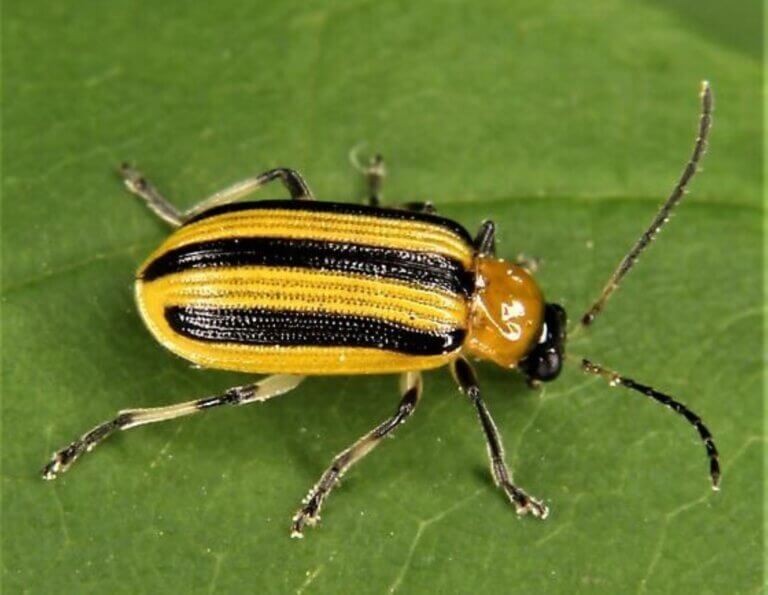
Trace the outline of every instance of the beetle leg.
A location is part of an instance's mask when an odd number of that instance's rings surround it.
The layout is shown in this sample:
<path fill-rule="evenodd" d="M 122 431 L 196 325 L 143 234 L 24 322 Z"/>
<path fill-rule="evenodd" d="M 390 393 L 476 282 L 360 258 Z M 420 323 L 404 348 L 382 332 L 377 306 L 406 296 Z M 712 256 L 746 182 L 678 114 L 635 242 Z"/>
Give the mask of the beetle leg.
<path fill-rule="evenodd" d="M 412 201 L 398 204 L 396 208 L 421 213 L 431 214 L 435 214 L 437 210 L 431 201 Z"/>
<path fill-rule="evenodd" d="M 383 157 L 378 153 L 371 157 L 367 165 L 362 165 L 358 154 L 363 145 L 354 146 L 349 155 L 349 160 L 353 167 L 365 177 L 367 188 L 366 202 L 371 206 L 381 206 L 381 188 L 383 180 L 386 175 L 386 169 Z"/>
<path fill-rule="evenodd" d="M 474 240 L 474 244 L 477 254 L 481 256 L 495 256 L 496 252 L 496 243 L 495 226 L 494 222 L 489 220 L 483 222 Z"/>
<path fill-rule="evenodd" d="M 142 198 L 150 209 L 160 218 L 173 227 L 180 227 L 183 223 L 183 214 L 169 201 L 144 177 L 142 173 L 131 167 L 128 163 L 123 163 L 119 170 L 127 189 L 132 193 Z"/>
<path fill-rule="evenodd" d="M 226 188 L 217 192 L 203 200 L 184 213 L 183 218 L 185 222 L 197 215 L 217 206 L 234 202 L 256 191 L 263 186 L 271 182 L 279 180 L 285 187 L 293 200 L 314 200 L 314 196 L 303 178 L 297 171 L 286 168 L 276 168 L 250 178 L 237 182 Z"/>
<path fill-rule="evenodd" d="M 358 145 L 351 150 L 349 156 L 352 166 L 362 174 L 365 178 L 367 186 L 367 193 L 366 202 L 371 206 L 379 207 L 383 206 L 381 198 L 381 188 L 387 172 L 384 160 L 382 155 L 378 153 L 371 157 L 367 165 L 361 165 L 358 153 L 362 145 Z M 412 201 L 410 202 L 401 203 L 390 208 L 392 208 L 430 214 L 436 213 L 436 209 L 431 201 Z"/>
<path fill-rule="evenodd" d="M 517 255 L 514 261 L 515 264 L 525 269 L 529 274 L 533 274 L 537 272 L 540 267 L 542 263 L 542 259 L 534 256 L 532 257 L 522 253 Z"/>
<path fill-rule="evenodd" d="M 154 186 L 138 171 L 127 164 L 123 164 L 119 170 L 129 191 L 142 198 L 150 209 L 162 219 L 174 227 L 179 227 L 195 216 L 216 206 L 234 202 L 254 192 L 266 184 L 278 180 L 286 187 L 292 199 L 299 200 L 313 200 L 314 196 L 301 175 L 294 170 L 283 168 L 272 169 L 255 177 L 245 179 L 217 192 L 201 201 L 188 210 L 182 213 L 176 207 L 160 194 Z"/>
<path fill-rule="evenodd" d="M 417 372 L 411 372 L 401 375 L 401 385 L 403 395 L 395 414 L 372 430 L 334 458 L 330 466 L 323 474 L 318 482 L 303 501 L 303 506 L 296 514 L 293 519 L 291 531 L 291 537 L 303 538 L 303 531 L 306 525 L 313 526 L 320 520 L 319 512 L 325 500 L 344 474 L 356 463 L 377 446 L 385 436 L 391 435 L 398 426 L 406 421 L 414 411 L 422 392 L 421 374 Z"/>
<path fill-rule="evenodd" d="M 491 415 L 481 398 L 480 391 L 476 376 L 469 362 L 464 358 L 460 356 L 452 364 L 452 372 L 462 392 L 468 396 L 475 407 L 486 439 L 491 466 L 491 470 L 496 484 L 502 488 L 509 499 L 514 505 L 519 516 L 530 513 L 535 517 L 545 519 L 549 512 L 547 506 L 538 500 L 530 496 L 523 490 L 512 483 L 511 476 L 504 459 L 504 451 L 500 436 Z"/>
<path fill-rule="evenodd" d="M 66 447 L 54 453 L 52 458 L 42 471 L 43 478 L 50 480 L 67 470 L 80 456 L 89 451 L 116 431 L 190 415 L 222 405 L 243 405 L 255 402 L 260 402 L 288 392 L 294 388 L 303 380 L 304 376 L 286 375 L 273 375 L 253 384 L 234 387 L 222 394 L 162 407 L 124 410 L 119 412 L 115 418 L 97 426 Z"/>

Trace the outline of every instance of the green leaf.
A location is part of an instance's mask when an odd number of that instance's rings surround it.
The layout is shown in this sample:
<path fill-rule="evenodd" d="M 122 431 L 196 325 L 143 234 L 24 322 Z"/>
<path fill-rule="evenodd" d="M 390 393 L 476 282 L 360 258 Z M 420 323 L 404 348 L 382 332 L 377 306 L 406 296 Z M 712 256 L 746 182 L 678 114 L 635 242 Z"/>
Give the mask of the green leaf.
<path fill-rule="evenodd" d="M 3 275 L 2 526 L 4 591 L 38 593 L 285 592 L 756 593 L 763 588 L 762 502 L 764 434 L 762 404 L 762 71 L 761 16 L 758 4 L 691 0 L 554 2 L 272 2 L 166 3 L 137 2 L 6 2 L 3 18 Z M 314 378 L 286 398 L 139 429 L 113 437 L 55 483 L 41 482 L 37 472 L 52 451 L 122 408 L 160 405 L 215 393 L 245 379 L 239 375 L 193 369 L 154 343 L 132 305 L 133 272 L 168 230 L 122 188 L 113 170 L 123 160 L 134 161 L 182 207 L 240 178 L 280 164 L 300 169 L 320 198 L 359 201 L 362 182 L 347 162 L 347 152 L 361 140 L 388 157 L 387 201 L 432 199 L 443 213 L 474 229 L 487 217 L 498 222 L 502 254 L 542 257 L 541 282 L 548 296 L 578 317 L 670 190 L 694 140 L 699 81 L 711 79 L 717 103 L 710 153 L 688 199 L 594 326 L 569 348 L 673 394 L 703 416 L 716 437 L 725 470 L 720 494 L 710 492 L 701 442 L 686 422 L 646 399 L 570 369 L 556 382 L 531 392 L 517 376 L 485 364 L 478 369 L 518 483 L 552 506 L 549 520 L 519 519 L 489 477 L 482 437 L 474 414 L 444 371 L 428 374 L 424 403 L 399 434 L 349 473 L 324 510 L 323 523 L 300 542 L 288 539 L 289 518 L 332 456 L 393 411 L 398 396 L 394 377 Z"/>

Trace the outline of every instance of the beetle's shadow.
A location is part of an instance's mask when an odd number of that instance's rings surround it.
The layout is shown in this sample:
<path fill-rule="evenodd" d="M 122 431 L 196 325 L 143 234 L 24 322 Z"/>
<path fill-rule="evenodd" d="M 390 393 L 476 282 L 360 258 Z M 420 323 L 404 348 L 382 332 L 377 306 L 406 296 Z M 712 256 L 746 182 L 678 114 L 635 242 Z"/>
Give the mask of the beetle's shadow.
<path fill-rule="evenodd" d="M 478 486 L 478 488 L 488 488 L 490 491 L 496 488 L 490 471 L 488 465 L 475 464 L 470 467 L 470 476 L 474 478 L 475 482 Z"/>
<path fill-rule="evenodd" d="M 334 456 L 349 446 L 394 412 L 399 397 L 396 391 L 396 377 L 381 376 L 368 378 L 350 377 L 308 377 L 295 393 L 281 398 L 281 413 L 276 421 L 279 426 L 279 434 L 284 440 L 282 447 L 287 450 L 291 463 L 300 474 L 309 478 L 310 484 L 317 480 L 330 463 Z M 376 398 L 375 392 L 389 393 L 390 399 L 385 393 Z"/>
<path fill-rule="evenodd" d="M 654 5 L 667 11 L 678 17 L 680 25 L 716 42 L 743 53 L 757 60 L 762 56 L 760 25 L 762 21 L 759 3 L 702 3 L 695 0 L 645 0 L 649 4 Z"/>

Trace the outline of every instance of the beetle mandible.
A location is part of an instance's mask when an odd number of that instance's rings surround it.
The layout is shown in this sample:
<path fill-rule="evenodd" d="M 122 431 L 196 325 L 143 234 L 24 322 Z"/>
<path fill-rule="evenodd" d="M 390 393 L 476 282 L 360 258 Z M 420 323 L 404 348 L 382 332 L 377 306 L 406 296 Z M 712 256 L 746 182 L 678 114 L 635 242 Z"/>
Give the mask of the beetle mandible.
<path fill-rule="evenodd" d="M 176 229 L 140 267 L 136 279 L 136 299 L 142 318 L 155 338 L 170 351 L 202 367 L 272 375 L 252 384 L 234 387 L 221 394 L 163 407 L 125 410 L 55 453 L 43 470 L 43 477 L 51 480 L 115 431 L 180 417 L 221 406 L 261 402 L 294 389 L 307 375 L 400 373 L 402 398 L 394 414 L 335 457 L 302 503 L 291 524 L 291 536 L 301 537 L 306 526 L 317 523 L 322 505 L 344 473 L 410 417 L 422 396 L 421 371 L 448 365 L 458 385 L 476 410 L 487 443 L 492 475 L 519 513 L 546 519 L 548 507 L 512 482 L 499 432 L 485 404 L 469 356 L 522 372 L 532 385 L 557 378 L 565 361 L 566 313 L 561 306 L 546 302 L 527 261 L 511 262 L 496 257 L 494 222 L 486 221 L 473 238 L 460 224 L 436 215 L 431 203 L 408 203 L 392 209 L 381 206 L 380 191 L 385 172 L 382 158 L 376 155 L 363 170 L 368 184 L 368 206 L 317 201 L 299 173 L 279 167 L 235 184 L 207 198 L 185 213 L 178 211 L 141 173 L 126 164 L 121 170 L 127 188 L 142 199 L 153 212 Z M 711 87 L 704 81 L 701 93 L 701 113 L 693 152 L 671 195 L 611 276 L 597 299 L 580 320 L 582 328 L 590 325 L 682 199 L 707 145 L 713 106 Z M 718 489 L 720 476 L 718 453 L 709 430 L 695 413 L 665 394 L 584 358 L 581 370 L 654 399 L 684 417 L 698 431 L 708 454 L 712 489 Z M 274 180 L 282 182 L 292 199 L 236 202 Z"/>

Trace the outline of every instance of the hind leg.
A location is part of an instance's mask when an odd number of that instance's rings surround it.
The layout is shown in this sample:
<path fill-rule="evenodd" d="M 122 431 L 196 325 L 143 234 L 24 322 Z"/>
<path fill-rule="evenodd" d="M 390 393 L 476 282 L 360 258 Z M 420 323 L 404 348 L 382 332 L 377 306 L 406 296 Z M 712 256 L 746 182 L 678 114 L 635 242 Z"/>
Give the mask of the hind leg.
<path fill-rule="evenodd" d="M 204 199 L 185 212 L 181 212 L 167 199 L 139 171 L 124 163 L 120 169 L 120 173 L 128 190 L 143 199 L 147 206 L 159 217 L 173 227 L 179 227 L 193 218 L 211 208 L 236 201 L 256 191 L 263 186 L 271 182 L 278 180 L 286 187 L 292 199 L 301 200 L 313 200 L 314 196 L 300 174 L 294 170 L 283 168 L 273 169 L 254 177 L 248 178 L 232 185 Z"/>

